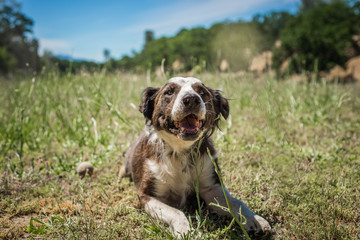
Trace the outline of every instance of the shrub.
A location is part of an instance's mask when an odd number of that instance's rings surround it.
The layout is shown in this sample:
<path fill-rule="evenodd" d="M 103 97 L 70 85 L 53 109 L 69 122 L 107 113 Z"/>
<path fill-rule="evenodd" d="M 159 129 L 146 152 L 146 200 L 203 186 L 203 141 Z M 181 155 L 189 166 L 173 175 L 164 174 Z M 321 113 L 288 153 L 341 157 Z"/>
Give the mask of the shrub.
<path fill-rule="evenodd" d="M 281 48 L 276 49 L 273 56 L 274 66 L 278 71 L 282 62 L 291 56 L 290 72 L 313 71 L 316 69 L 323 70 L 328 70 L 336 65 L 342 65 L 346 62 L 345 49 L 350 46 L 352 35 L 356 34 L 359 29 L 358 24 L 359 16 L 355 9 L 344 2 L 340 1 L 336 1 L 328 4 L 323 3 L 312 9 L 294 18 L 289 20 L 280 34 L 280 38 L 282 42 Z"/>

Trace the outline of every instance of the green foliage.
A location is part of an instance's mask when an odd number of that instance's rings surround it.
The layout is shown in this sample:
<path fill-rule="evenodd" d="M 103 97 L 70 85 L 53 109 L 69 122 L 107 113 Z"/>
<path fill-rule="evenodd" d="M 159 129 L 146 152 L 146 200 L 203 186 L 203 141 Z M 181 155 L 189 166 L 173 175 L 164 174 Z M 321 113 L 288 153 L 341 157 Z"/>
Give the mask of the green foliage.
<path fill-rule="evenodd" d="M 145 68 L 153 68 L 153 69 L 157 66 L 159 66 L 163 58 L 167 59 L 167 63 L 169 61 L 170 49 L 169 42 L 167 38 L 163 37 L 155 40 L 153 40 L 146 45 L 141 53 L 137 57 L 136 55 L 135 61 L 137 60 L 138 61 L 137 65 L 139 66 L 143 66 Z"/>
<path fill-rule="evenodd" d="M 272 12 L 261 15 L 256 15 L 251 22 L 218 23 L 207 29 L 202 28 L 186 29 L 181 30 L 176 36 L 168 38 L 164 37 L 147 41 L 143 50 L 132 57 L 126 56 L 115 64 L 124 69 L 154 69 L 165 59 L 165 67 L 169 68 L 175 60 L 180 60 L 182 64 L 182 70 L 190 70 L 205 65 L 207 70 L 216 70 L 223 59 L 227 60 L 232 71 L 246 70 L 253 57 L 264 50 L 274 50 L 274 66 L 278 70 L 282 62 L 291 57 L 290 71 L 295 72 L 321 70 L 326 70 L 337 64 L 343 65 L 347 59 L 345 55 L 345 49 L 351 46 L 351 36 L 359 32 L 359 27 L 356 23 L 360 21 L 359 6 L 358 2 L 332 1 L 326 4 L 322 1 L 303 1 L 300 7 L 298 15 L 293 15 L 287 12 Z M 283 42 L 281 48 L 273 49 L 274 43 L 279 37 Z"/>
<path fill-rule="evenodd" d="M 155 71 L 165 58 L 163 66 L 166 72 L 170 74 L 174 72 L 191 70 L 195 73 L 199 73 L 205 70 L 213 71 L 218 69 L 222 60 L 227 60 L 231 71 L 246 70 L 254 56 L 266 50 L 273 50 L 273 66 L 279 71 L 281 64 L 286 60 L 291 59 L 290 66 L 287 72 L 296 72 L 328 70 L 336 64 L 343 65 L 347 61 L 346 50 L 351 47 L 360 53 L 360 47 L 351 41 L 351 36 L 360 32 L 360 3 L 355 0 L 335 0 L 331 1 L 315 0 L 303 0 L 296 15 L 286 12 L 273 12 L 255 15 L 251 22 L 223 22 L 215 24 L 208 29 L 200 27 L 191 29 L 182 29 L 173 37 L 154 38 L 154 33 L 149 30 L 145 31 L 145 43 L 143 49 L 139 52 L 134 52 L 129 56 L 124 56 L 120 59 L 115 59 L 110 56 L 110 50 L 104 49 L 105 62 L 101 64 L 87 61 L 74 61 L 57 58 L 47 51 L 39 60 L 38 53 L 38 43 L 36 39 L 31 37 L 33 24 L 32 20 L 20 12 L 19 4 L 14 1 L 7 0 L 1 2 L 0 9 L 0 72 L 4 74 L 14 72 L 18 69 L 24 69 L 33 76 L 33 69 L 37 72 L 58 72 L 62 74 L 68 74 L 84 72 L 95 72 L 102 68 L 106 73 L 118 71 L 130 71 L 140 73 Z M 280 38 L 282 42 L 281 48 L 274 48 L 274 42 Z M 180 69 L 173 70 L 171 66 L 175 61 L 179 61 Z"/>
<path fill-rule="evenodd" d="M 214 35 L 211 43 L 213 56 L 214 60 L 213 63 L 216 67 L 220 65 L 221 60 L 225 59 L 229 62 L 231 70 L 235 71 L 242 70 L 247 70 L 250 63 L 253 57 L 258 54 L 261 50 L 263 45 L 263 40 L 264 38 L 254 24 L 248 23 L 239 22 L 237 23 L 233 23 L 225 24 L 218 29 Z"/>
<path fill-rule="evenodd" d="M 121 69 L 137 66 L 143 69 L 154 69 L 160 65 L 163 59 L 165 59 L 165 68 L 170 70 L 171 64 L 177 60 L 181 61 L 183 71 L 193 70 L 199 68 L 204 68 L 208 70 L 214 70 L 218 68 L 221 60 L 226 59 L 230 64 L 232 70 L 247 69 L 252 57 L 264 48 L 264 44 L 269 39 L 263 37 L 256 24 L 242 22 L 230 23 L 217 23 L 209 29 L 201 28 L 196 28 L 189 30 L 183 29 L 175 36 L 170 38 L 164 37 L 157 39 L 153 39 L 145 44 L 144 49 L 140 52 L 131 57 L 126 56 L 117 62 Z M 267 45 L 272 45 L 273 43 Z"/>
<path fill-rule="evenodd" d="M 117 61 L 117 68 L 124 71 L 126 70 L 129 71 L 135 69 L 136 64 L 134 60 L 135 59 L 129 56 L 126 55 L 121 58 L 121 59 Z"/>
<path fill-rule="evenodd" d="M 322 3 L 326 2 L 326 0 L 325 1 L 323 0 L 303 0 L 301 1 L 300 12 L 304 13 L 318 6 Z"/>
<path fill-rule="evenodd" d="M 43 72 L 33 79 L 0 83 L 0 171 L 0 238 L 87 239 L 166 239 L 171 237 L 166 226 L 153 222 L 139 207 L 139 202 L 132 183 L 126 179 L 121 184 L 116 183 L 118 171 L 124 159 L 124 153 L 129 145 L 144 128 L 144 119 L 137 109 L 142 91 L 148 84 L 145 76 L 120 73 L 108 74 L 101 72 L 62 76 L 56 72 Z M 360 175 L 360 95 L 359 86 L 353 84 L 343 85 L 320 83 L 298 83 L 267 78 L 260 80 L 245 77 L 240 79 L 232 74 L 204 75 L 197 76 L 208 86 L 222 90 L 223 94 L 230 99 L 230 115 L 227 122 L 223 122 L 222 131 L 217 131 L 212 135 L 218 151 L 222 180 L 233 196 L 244 200 L 253 211 L 267 219 L 275 230 L 270 239 L 358 239 L 360 208 L 358 202 Z M 210 214 L 200 203 L 201 215 L 191 212 L 186 213 L 191 219 L 194 227 L 202 233 L 201 239 L 245 239 L 235 221 Z M 96 167 L 93 177 L 79 178 L 75 171 L 75 164 L 82 161 L 90 161 Z M 151 86 L 157 87 L 164 83 L 163 79 L 151 78 Z"/>
<path fill-rule="evenodd" d="M 195 29 L 188 30 L 182 29 L 176 36 L 173 40 L 173 48 L 174 56 L 172 56 L 171 62 L 178 59 L 184 63 L 185 70 L 191 70 L 195 66 L 200 64 L 204 61 L 210 61 L 211 59 L 210 45 L 211 39 L 209 33 L 209 31 L 203 28 L 193 28 Z"/>
<path fill-rule="evenodd" d="M 0 43 L 1 51 L 0 62 L 7 61 L 11 62 L 4 64 L 0 63 L 0 70 L 4 73 L 14 69 L 14 65 L 19 69 L 28 69 L 39 70 L 40 67 L 38 53 L 38 41 L 34 38 L 30 38 L 32 31 L 33 21 L 22 13 L 20 12 L 19 5 L 12 1 L 3 1 L 0 5 Z M 3 52 L 5 48 L 6 52 Z"/>
<path fill-rule="evenodd" d="M 215 24 L 208 29 L 203 28 L 185 29 L 180 30 L 174 37 L 163 37 L 156 39 L 149 37 L 153 33 L 150 31 L 145 32 L 149 39 L 140 53 L 135 53 L 132 57 L 126 56 L 116 62 L 114 65 L 123 70 L 135 69 L 138 70 L 154 69 L 160 65 L 163 59 L 165 59 L 165 69 L 171 70 L 170 65 L 178 59 L 181 63 L 181 70 L 186 71 L 199 69 L 214 70 L 218 69 L 221 61 L 225 60 L 229 63 L 231 70 L 235 71 L 247 69 L 253 57 L 262 51 L 271 49 L 276 39 L 278 39 L 280 30 L 288 20 L 292 18 L 291 14 L 284 12 L 275 12 L 267 14 L 255 16 L 252 22 L 233 22 L 235 23 L 224 22 Z"/>
<path fill-rule="evenodd" d="M 153 35 L 154 35 L 152 31 L 148 30 L 145 32 L 145 45 L 152 41 L 154 37 Z"/>
<path fill-rule="evenodd" d="M 30 225 L 27 227 L 25 227 L 25 230 L 30 233 L 36 234 L 40 234 L 45 232 L 45 226 L 44 222 L 41 221 L 35 218 L 31 218 L 30 221 Z M 38 227 L 34 226 L 34 223 L 32 222 L 36 222 L 37 223 L 41 225 Z"/>
<path fill-rule="evenodd" d="M 270 50 L 273 48 L 274 42 L 280 38 L 280 33 L 281 31 L 289 20 L 294 18 L 295 17 L 291 14 L 287 12 L 271 12 L 263 15 L 258 14 L 254 16 L 252 21 L 257 27 L 261 33 L 263 37 L 262 43 L 259 50 L 261 51 Z"/>
<path fill-rule="evenodd" d="M 206 60 L 210 59 L 209 38 L 209 32 L 203 28 L 195 28 L 190 30 L 182 29 L 176 36 L 169 38 L 164 37 L 157 39 L 153 39 L 146 43 L 142 52 L 134 56 L 133 61 L 134 61 L 134 65 L 141 66 L 146 69 L 148 68 L 155 69 L 155 67 L 160 66 L 162 59 L 166 59 L 165 63 L 165 67 L 171 65 L 174 61 L 179 60 L 184 64 L 184 70 L 191 70 L 195 66 Z"/>
<path fill-rule="evenodd" d="M 5 46 L 1 46 L 3 47 L 0 47 L 0 71 L 3 73 L 9 73 L 9 72 L 14 70 L 16 65 L 17 65 L 17 61 L 15 57 L 10 53 L 9 52 Z"/>
<path fill-rule="evenodd" d="M 275 68 L 279 69 L 282 62 L 291 57 L 291 67 L 290 71 L 294 72 L 309 71 L 314 71 L 316 67 L 320 70 L 327 70 L 336 65 L 344 65 L 347 59 L 345 55 L 345 49 L 350 46 L 352 35 L 356 34 L 360 30 L 358 24 L 360 15 L 355 13 L 354 8 L 341 1 L 336 1 L 332 3 L 323 3 L 312 9 L 289 20 L 281 32 L 280 36 L 282 43 L 281 48 L 275 49 L 274 56 L 274 64 Z"/>
<path fill-rule="evenodd" d="M 74 61 L 65 59 L 61 59 L 55 56 L 49 51 L 45 51 L 42 57 L 41 56 L 42 73 L 53 73 L 55 72 L 63 74 L 73 74 L 87 72 L 92 73 L 97 71 L 103 67 L 104 69 L 113 71 L 115 70 L 114 63 L 114 59 L 111 58 L 103 64 L 99 64 L 91 61 Z"/>
<path fill-rule="evenodd" d="M 108 49 L 104 49 L 103 52 L 105 60 L 105 62 L 109 60 L 110 58 L 110 50 Z"/>

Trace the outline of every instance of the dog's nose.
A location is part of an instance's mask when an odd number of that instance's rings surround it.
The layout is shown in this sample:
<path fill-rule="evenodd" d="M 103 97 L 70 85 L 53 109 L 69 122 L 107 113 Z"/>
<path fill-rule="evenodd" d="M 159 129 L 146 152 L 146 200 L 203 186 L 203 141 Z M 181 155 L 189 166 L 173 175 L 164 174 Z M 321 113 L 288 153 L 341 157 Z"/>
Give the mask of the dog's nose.
<path fill-rule="evenodd" d="M 191 94 L 184 96 L 183 101 L 184 105 L 188 107 L 191 107 L 196 106 L 200 104 L 200 100 L 201 101 L 199 96 L 194 94 Z"/>

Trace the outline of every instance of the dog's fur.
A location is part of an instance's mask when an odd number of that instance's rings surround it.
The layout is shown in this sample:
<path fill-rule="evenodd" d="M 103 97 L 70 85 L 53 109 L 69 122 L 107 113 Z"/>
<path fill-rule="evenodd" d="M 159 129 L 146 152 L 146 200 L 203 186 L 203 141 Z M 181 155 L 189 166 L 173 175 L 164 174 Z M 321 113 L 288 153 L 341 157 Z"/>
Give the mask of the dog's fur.
<path fill-rule="evenodd" d="M 221 206 L 228 207 L 212 160 L 217 164 L 217 155 L 210 136 L 218 125 L 221 114 L 226 120 L 229 114 L 229 107 L 227 99 L 223 97 L 219 91 L 208 88 L 197 78 L 171 78 L 162 88 L 146 88 L 143 92 L 140 110 L 146 119 L 145 129 L 139 137 L 129 148 L 125 157 L 125 163 L 119 174 L 120 179 L 124 176 L 131 177 L 135 184 L 142 205 L 147 213 L 152 217 L 169 225 L 174 235 L 179 236 L 187 233 L 191 228 L 187 219 L 183 212 L 179 210 L 186 206 L 190 196 L 194 196 L 194 183 L 198 180 L 200 197 L 207 205 L 210 210 L 222 215 L 231 215 L 218 207 L 208 204 L 218 202 Z M 268 222 L 263 218 L 249 210 L 243 202 L 232 197 L 226 189 L 226 194 L 230 202 L 231 208 L 239 219 L 239 209 L 241 209 L 241 214 L 246 218 L 245 229 L 256 234 L 261 234 L 269 232 L 271 228 Z"/>

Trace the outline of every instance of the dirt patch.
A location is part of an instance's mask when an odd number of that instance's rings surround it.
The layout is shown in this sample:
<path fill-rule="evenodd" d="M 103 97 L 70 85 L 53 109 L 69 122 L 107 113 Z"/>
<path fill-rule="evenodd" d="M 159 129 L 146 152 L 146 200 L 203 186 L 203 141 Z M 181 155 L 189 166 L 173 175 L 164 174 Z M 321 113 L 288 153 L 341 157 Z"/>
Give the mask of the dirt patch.
<path fill-rule="evenodd" d="M 36 214 L 31 214 L 29 215 L 17 216 L 9 218 L 8 216 L 1 216 L 0 219 L 0 224 L 2 227 L 0 231 L 0 238 L 3 239 L 14 239 L 25 238 L 29 237 L 29 233 L 25 231 L 25 226 L 29 226 L 30 220 L 32 217 L 36 218 Z"/>

